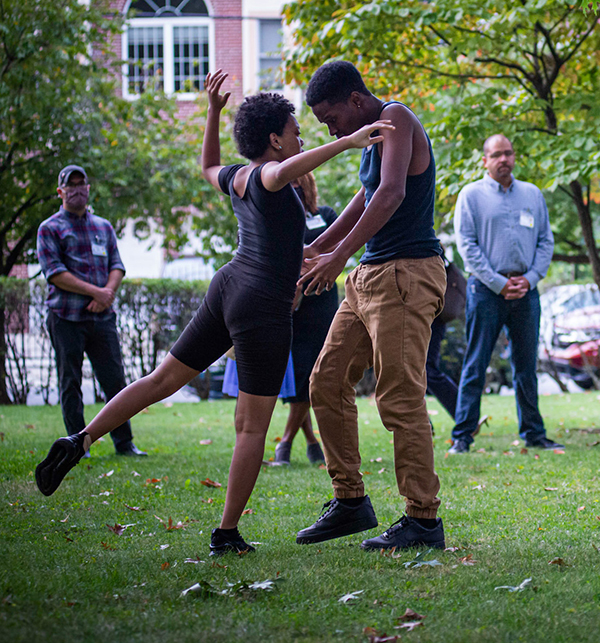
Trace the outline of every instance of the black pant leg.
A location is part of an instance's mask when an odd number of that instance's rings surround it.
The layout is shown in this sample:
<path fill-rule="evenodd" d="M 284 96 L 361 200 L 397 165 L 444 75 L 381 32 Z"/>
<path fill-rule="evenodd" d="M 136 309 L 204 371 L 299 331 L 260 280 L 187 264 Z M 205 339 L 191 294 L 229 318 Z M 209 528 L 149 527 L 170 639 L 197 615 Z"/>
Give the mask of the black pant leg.
<path fill-rule="evenodd" d="M 116 323 L 116 316 L 113 312 L 110 317 L 104 320 L 93 321 L 93 328 L 87 339 L 85 350 L 89 358 L 99 383 L 108 401 L 118 394 L 126 385 L 119 339 Z M 110 435 L 117 450 L 133 440 L 130 421 L 127 421 L 112 431 Z"/>
<path fill-rule="evenodd" d="M 81 389 L 83 356 L 88 322 L 75 322 L 63 319 L 50 311 L 47 318 L 47 326 L 52 344 L 55 351 L 59 384 L 60 403 L 67 434 L 72 435 L 81 432 L 85 427 L 83 398 Z"/>

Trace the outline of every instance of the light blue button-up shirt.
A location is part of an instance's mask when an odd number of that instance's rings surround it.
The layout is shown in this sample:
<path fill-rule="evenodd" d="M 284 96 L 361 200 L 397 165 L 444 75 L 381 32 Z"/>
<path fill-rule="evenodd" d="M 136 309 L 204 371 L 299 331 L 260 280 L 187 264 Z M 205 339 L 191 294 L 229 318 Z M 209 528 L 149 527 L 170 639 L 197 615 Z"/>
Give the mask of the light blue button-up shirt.
<path fill-rule="evenodd" d="M 507 190 L 486 172 L 484 178 L 467 185 L 460 191 L 457 202 L 454 221 L 458 250 L 464 261 L 466 269 L 498 295 L 508 281 L 502 272 L 522 272 L 533 290 L 546 273 L 552 259 L 554 242 L 545 201 L 541 191 L 533 184 L 514 179 Z"/>

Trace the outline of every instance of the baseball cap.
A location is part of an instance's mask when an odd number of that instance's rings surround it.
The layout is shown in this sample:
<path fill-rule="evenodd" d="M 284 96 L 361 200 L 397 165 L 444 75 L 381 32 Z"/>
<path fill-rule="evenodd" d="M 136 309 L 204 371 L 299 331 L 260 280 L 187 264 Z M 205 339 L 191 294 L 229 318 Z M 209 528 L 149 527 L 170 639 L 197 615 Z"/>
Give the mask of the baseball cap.
<path fill-rule="evenodd" d="M 79 166 L 75 165 L 68 165 L 60 171 L 58 178 L 58 187 L 63 187 L 67 184 L 71 174 L 75 172 L 81 173 L 86 181 L 88 180 L 87 174 L 83 168 Z"/>

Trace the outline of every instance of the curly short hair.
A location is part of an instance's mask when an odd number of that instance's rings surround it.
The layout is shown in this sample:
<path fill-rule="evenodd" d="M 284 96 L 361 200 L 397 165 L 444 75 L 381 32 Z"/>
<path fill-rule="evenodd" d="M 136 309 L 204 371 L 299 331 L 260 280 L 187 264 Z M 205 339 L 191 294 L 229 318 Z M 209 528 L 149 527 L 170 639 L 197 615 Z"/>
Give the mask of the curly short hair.
<path fill-rule="evenodd" d="M 334 104 L 347 101 L 353 91 L 366 95 L 370 95 L 360 73 L 352 63 L 345 61 L 335 61 L 322 65 L 314 74 L 309 83 L 306 94 L 306 102 L 311 108 L 324 101 Z"/>
<path fill-rule="evenodd" d="M 280 136 L 290 117 L 295 111 L 294 105 L 278 93 L 261 93 L 245 98 L 238 110 L 235 119 L 233 132 L 235 141 L 240 154 L 250 160 L 258 158 L 267 150 L 269 143 L 269 137 L 272 132 Z"/>

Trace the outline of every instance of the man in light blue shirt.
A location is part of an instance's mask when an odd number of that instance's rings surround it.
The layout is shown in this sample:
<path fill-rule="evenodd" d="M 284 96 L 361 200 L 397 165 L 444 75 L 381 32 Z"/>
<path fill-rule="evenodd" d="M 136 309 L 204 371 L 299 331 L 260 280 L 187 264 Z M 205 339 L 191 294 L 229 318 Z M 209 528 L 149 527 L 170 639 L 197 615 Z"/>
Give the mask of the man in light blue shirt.
<path fill-rule="evenodd" d="M 483 164 L 487 171 L 484 178 L 464 187 L 458 197 L 455 214 L 455 228 L 459 251 L 471 276 L 468 281 L 466 311 L 466 349 L 459 388 L 451 453 L 467 453 L 477 431 L 485 374 L 496 342 L 503 326 L 507 328 L 509 339 L 520 434 L 527 446 L 548 449 L 563 447 L 547 438 L 538 406 L 536 365 L 540 317 L 539 295 L 536 286 L 545 275 L 551 262 L 554 244 L 546 205 L 541 191 L 533 184 L 517 180 L 512 175 L 516 157 L 511 143 L 504 135 L 496 135 L 487 139 L 484 145 Z"/>

